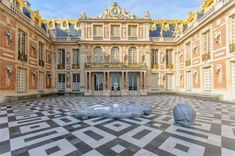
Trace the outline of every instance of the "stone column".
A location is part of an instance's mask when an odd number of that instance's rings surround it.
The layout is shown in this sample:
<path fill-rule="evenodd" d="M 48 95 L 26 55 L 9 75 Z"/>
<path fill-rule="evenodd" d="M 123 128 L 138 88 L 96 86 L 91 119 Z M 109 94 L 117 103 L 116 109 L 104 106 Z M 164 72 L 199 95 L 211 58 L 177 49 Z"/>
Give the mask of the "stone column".
<path fill-rule="evenodd" d="M 110 74 L 111 73 L 107 72 L 107 90 L 110 90 Z"/>
<path fill-rule="evenodd" d="M 142 85 L 143 87 L 142 81 L 143 83 L 142 76 L 142 72 L 140 72 L 140 74 L 139 79 L 140 77 L 139 82 L 139 87 L 141 91 L 143 89 Z"/>
<path fill-rule="evenodd" d="M 121 90 L 125 90 L 125 82 L 124 78 L 125 80 L 124 76 L 125 76 L 124 72 L 122 72 L 122 75 L 121 84 L 122 82 L 121 86 Z"/>
<path fill-rule="evenodd" d="M 129 90 L 129 87 L 128 80 L 129 82 L 128 77 L 128 72 L 126 72 L 126 90 Z"/>
<path fill-rule="evenodd" d="M 92 90 L 92 76 L 90 71 L 89 73 L 89 92 L 93 91 Z"/>
<path fill-rule="evenodd" d="M 106 78 L 106 72 L 103 72 L 104 77 L 103 75 L 104 78 L 103 83 L 103 89 L 106 90 L 107 90 L 106 83 L 107 85 Z"/>

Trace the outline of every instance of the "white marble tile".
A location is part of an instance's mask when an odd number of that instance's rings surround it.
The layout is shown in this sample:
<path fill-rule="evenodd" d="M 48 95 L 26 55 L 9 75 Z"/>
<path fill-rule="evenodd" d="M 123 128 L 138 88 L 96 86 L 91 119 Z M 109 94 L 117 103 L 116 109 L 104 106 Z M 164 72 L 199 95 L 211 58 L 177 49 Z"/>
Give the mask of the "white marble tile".
<path fill-rule="evenodd" d="M 104 156 L 95 150 L 92 150 L 90 151 L 89 152 L 82 155 L 83 156 Z"/>
<path fill-rule="evenodd" d="M 139 150 L 136 154 L 135 152 L 134 156 L 158 156 L 158 155 L 144 149 Z"/>
<path fill-rule="evenodd" d="M 9 129 L 7 128 L 3 128 L 5 129 L 0 129 L 0 142 L 6 141 L 9 140 Z"/>
<path fill-rule="evenodd" d="M 19 128 L 21 132 L 22 133 L 26 133 L 35 131 L 43 129 L 48 128 L 51 126 L 45 122 L 41 122 L 41 123 L 32 124 L 24 126 L 19 127 Z M 38 126 L 35 128 L 33 127 Z"/>
<path fill-rule="evenodd" d="M 76 131 L 72 133 L 74 135 L 93 148 L 96 148 L 116 138 L 116 136 L 114 136 L 106 132 L 94 127 L 87 127 L 87 128 Z M 102 139 L 98 140 L 96 140 L 93 138 L 84 133 L 85 132 L 87 131 L 92 131 L 97 134 L 103 137 Z"/>
<path fill-rule="evenodd" d="M 138 127 L 126 133 L 119 137 L 124 140 L 140 147 L 144 147 L 146 145 L 159 135 L 163 132 L 160 130 L 155 129 L 145 126 L 140 126 L 142 127 Z M 139 133 L 144 130 L 148 130 L 151 132 L 139 139 L 133 138 L 133 136 Z"/>
<path fill-rule="evenodd" d="M 222 151 L 222 156 L 235 156 L 235 151 L 224 148 L 222 148 L 221 153 Z"/>
<path fill-rule="evenodd" d="M 57 146 L 61 149 L 60 150 L 54 153 L 50 154 L 50 156 L 63 156 L 73 152 L 77 150 L 76 147 L 73 146 L 70 142 L 65 139 L 61 139 L 61 140 L 56 141 L 52 143 L 46 144 L 47 145 L 40 146 L 36 148 L 29 150 L 29 155 L 32 156 L 46 156 L 48 155 L 46 151 L 46 150 L 54 147 Z"/>
<path fill-rule="evenodd" d="M 177 138 L 170 137 L 166 139 L 159 147 L 159 149 L 161 149 L 167 152 L 171 152 L 170 153 L 175 155 L 178 156 L 204 156 L 205 148 L 205 147 L 199 145 L 184 141 L 184 140 L 177 139 Z M 174 147 L 178 144 L 188 147 L 190 149 L 186 152 L 176 148 Z"/>
<path fill-rule="evenodd" d="M 58 124 L 58 125 L 63 126 L 64 126 L 76 123 L 80 122 L 81 121 L 71 116 L 65 116 L 63 117 L 55 118 L 52 120 Z M 66 119 L 70 121 L 68 122 L 66 122 L 60 119 Z"/>
<path fill-rule="evenodd" d="M 116 145 L 110 149 L 119 154 L 120 153 L 124 150 L 126 149 L 126 148 L 118 144 L 119 145 Z"/>
<path fill-rule="evenodd" d="M 121 131 L 131 126 L 132 125 L 123 122 L 117 121 L 116 121 L 103 125 L 104 127 L 108 128 L 117 132 Z M 120 126 L 115 126 L 115 125 L 119 125 Z"/>

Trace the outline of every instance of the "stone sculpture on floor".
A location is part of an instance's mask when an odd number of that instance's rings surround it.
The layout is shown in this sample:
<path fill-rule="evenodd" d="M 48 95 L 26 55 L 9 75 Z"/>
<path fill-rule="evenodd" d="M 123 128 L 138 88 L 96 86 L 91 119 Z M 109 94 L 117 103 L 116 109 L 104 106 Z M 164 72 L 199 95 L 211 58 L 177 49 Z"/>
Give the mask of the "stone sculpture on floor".
<path fill-rule="evenodd" d="M 89 106 L 85 105 L 78 107 L 76 107 L 77 111 L 77 117 L 81 119 L 86 119 L 94 117 L 102 117 L 107 118 L 116 119 L 133 118 L 140 117 L 143 115 L 147 115 L 151 114 L 152 110 L 151 105 L 147 104 L 132 104 L 126 105 L 114 104 L 109 106 L 99 105 Z"/>
<path fill-rule="evenodd" d="M 196 113 L 195 111 L 190 105 L 186 104 L 177 104 L 174 108 L 173 112 L 174 116 L 175 123 L 183 126 L 191 126 L 193 125 L 195 121 Z"/>

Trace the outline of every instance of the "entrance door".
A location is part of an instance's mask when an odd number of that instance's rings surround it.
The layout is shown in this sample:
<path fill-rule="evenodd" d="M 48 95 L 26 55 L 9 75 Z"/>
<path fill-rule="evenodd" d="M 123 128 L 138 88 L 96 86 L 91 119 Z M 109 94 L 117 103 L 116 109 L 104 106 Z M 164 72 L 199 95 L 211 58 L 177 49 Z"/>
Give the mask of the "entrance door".
<path fill-rule="evenodd" d="M 167 90 L 171 91 L 172 89 L 173 91 L 173 75 L 171 74 L 167 74 L 166 77 L 166 82 L 167 80 L 166 85 Z"/>
<path fill-rule="evenodd" d="M 104 83 L 104 78 L 103 73 L 97 73 L 99 74 L 95 74 L 94 77 L 94 95 L 97 96 L 102 96 L 103 95 Z"/>
<path fill-rule="evenodd" d="M 80 89 L 80 74 L 73 74 L 73 91 L 79 91 Z"/>
<path fill-rule="evenodd" d="M 65 90 L 65 74 L 58 74 L 58 91 L 60 92 L 64 92 Z"/>
<path fill-rule="evenodd" d="M 186 89 L 187 91 L 191 91 L 192 87 L 192 77 L 191 72 L 186 72 Z"/>
<path fill-rule="evenodd" d="M 138 95 L 138 75 L 136 74 L 129 74 L 128 78 L 129 86 L 129 95 Z"/>
<path fill-rule="evenodd" d="M 233 63 L 232 66 L 232 87 L 233 97 L 234 102 L 235 100 L 235 63 Z"/>
<path fill-rule="evenodd" d="M 205 68 L 204 71 L 204 91 L 206 91 L 210 92 L 212 89 L 212 79 L 211 68 Z"/>
<path fill-rule="evenodd" d="M 26 91 L 26 69 L 18 68 L 17 75 L 17 92 L 20 93 L 25 93 Z"/>
<path fill-rule="evenodd" d="M 121 78 L 120 74 L 112 74 L 112 83 L 111 88 L 112 86 L 111 91 L 112 89 L 111 95 L 114 96 L 120 96 L 121 95 L 120 88 L 121 90 L 120 86 Z"/>

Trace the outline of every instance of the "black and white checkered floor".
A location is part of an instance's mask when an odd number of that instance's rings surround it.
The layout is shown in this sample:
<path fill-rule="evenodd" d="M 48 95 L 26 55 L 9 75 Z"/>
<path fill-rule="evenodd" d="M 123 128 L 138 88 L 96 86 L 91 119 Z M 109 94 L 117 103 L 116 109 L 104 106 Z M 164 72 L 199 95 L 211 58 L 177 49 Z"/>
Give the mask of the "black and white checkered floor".
<path fill-rule="evenodd" d="M 138 97 L 122 97 L 118 98 L 100 97 L 53 97 L 32 102 L 20 103 L 13 105 L 0 105 L 0 156 L 6 156 L 10 155 L 35 156 L 53 155 L 56 156 L 67 155 L 76 156 L 80 155 L 93 156 L 108 155 L 106 156 L 119 155 L 152 156 L 156 155 L 163 156 L 171 156 L 175 155 L 180 156 L 235 156 L 235 105 L 206 101 L 195 99 L 174 96 L 158 95 L 160 96 Z M 126 104 L 135 102 L 139 103 L 146 102 L 151 103 L 153 107 L 153 114 L 141 118 L 133 119 L 116 120 L 97 118 L 90 119 L 82 121 L 75 117 L 76 110 L 73 105 L 85 103 L 89 105 L 120 103 Z M 174 124 L 172 113 L 173 106 L 178 103 L 187 103 L 193 106 L 197 113 L 196 123 L 192 128 L 181 127 Z"/>

